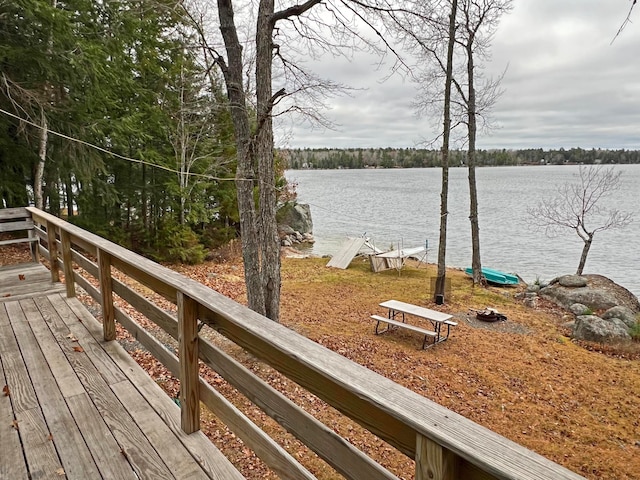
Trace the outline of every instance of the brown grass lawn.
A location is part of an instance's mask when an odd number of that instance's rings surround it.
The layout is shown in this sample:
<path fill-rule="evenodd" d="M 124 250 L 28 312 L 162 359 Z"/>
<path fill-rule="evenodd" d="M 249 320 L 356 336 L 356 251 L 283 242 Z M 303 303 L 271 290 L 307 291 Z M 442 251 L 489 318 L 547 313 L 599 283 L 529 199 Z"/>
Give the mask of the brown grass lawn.
<path fill-rule="evenodd" d="M 452 291 L 441 308 L 430 301 L 430 277 L 435 276 L 435 266 L 407 267 L 399 274 L 395 270 L 373 274 L 365 260 L 356 259 L 346 271 L 325 268 L 326 259 L 286 259 L 283 266 L 282 323 L 312 339 L 438 403 L 589 478 L 598 479 L 640 479 L 640 363 L 637 358 L 637 345 L 604 353 L 590 351 L 572 342 L 561 327 L 563 311 L 542 303 L 535 309 L 526 307 L 513 297 L 518 290 L 499 288 L 472 288 L 471 280 L 460 271 L 451 271 Z M 409 332 L 396 332 L 379 336 L 373 334 L 373 321 L 368 318 L 373 313 L 384 314 L 378 303 L 392 298 L 452 313 L 459 322 L 449 341 L 422 351 L 420 335 Z M 487 306 L 495 307 L 508 316 L 508 322 L 478 328 L 468 309 L 481 309 Z"/>
<path fill-rule="evenodd" d="M 537 309 L 526 307 L 515 296 L 519 289 L 473 288 L 470 279 L 460 271 L 452 270 L 447 274 L 453 284 L 444 306 L 435 306 L 430 299 L 430 280 L 435 274 L 435 266 L 407 266 L 400 274 L 395 271 L 372 273 L 366 260 L 356 259 L 346 271 L 326 268 L 327 259 L 283 259 L 282 278 L 281 322 L 286 326 L 432 400 L 591 479 L 640 479 L 640 347 L 637 343 L 610 348 L 575 344 L 561 326 L 565 312 L 541 301 Z M 376 336 L 370 314 L 386 314 L 377 304 L 388 299 L 396 299 L 452 313 L 459 323 L 448 341 L 426 350 L 421 350 L 421 336 L 404 330 Z M 319 401 L 252 359 L 244 358 L 249 367 L 304 407 L 314 411 L 327 424 L 376 457 L 385 458 L 386 466 L 403 478 L 413 478 L 412 462 L 401 455 L 393 455 L 384 444 L 376 444 L 361 428 L 351 425 L 330 409 L 319 406 Z M 238 259 L 222 264 L 208 263 L 193 267 L 172 267 L 240 302 L 245 302 L 242 267 Z M 274 478 L 234 435 L 205 414 L 202 428 L 248 478 Z M 281 440 L 286 448 L 299 458 L 320 478 L 334 478 L 335 474 L 292 440 Z M 167 391 L 175 394 L 178 382 L 141 352 L 133 356 L 150 371 Z M 508 321 L 498 324 L 483 324 L 474 319 L 469 309 L 481 309 L 489 305 L 508 315 Z M 278 432 L 277 427 L 237 395 L 233 402 L 249 411 L 266 430 Z M 5 249 L 0 264 L 20 253 Z M 219 378 L 211 377 L 218 387 L 224 384 Z"/>

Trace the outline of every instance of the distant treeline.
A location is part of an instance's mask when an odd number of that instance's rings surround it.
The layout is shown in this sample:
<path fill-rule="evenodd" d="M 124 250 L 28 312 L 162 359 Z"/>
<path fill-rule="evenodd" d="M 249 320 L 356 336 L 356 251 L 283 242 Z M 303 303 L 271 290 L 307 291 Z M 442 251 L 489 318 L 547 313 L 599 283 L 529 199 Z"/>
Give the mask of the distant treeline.
<path fill-rule="evenodd" d="M 373 149 L 364 148 L 336 149 L 293 149 L 280 151 L 290 169 L 326 169 L 395 168 L 440 167 L 441 162 L 441 151 L 410 148 L 395 148 Z M 562 148 L 555 150 L 533 149 L 508 150 L 504 149 L 477 150 L 477 166 L 508 166 L 549 164 L 553 165 L 572 164 L 629 164 L 640 163 L 640 151 L 632 150 L 610 150 L 573 148 L 566 150 Z M 450 151 L 450 166 L 466 165 L 466 151 Z"/>

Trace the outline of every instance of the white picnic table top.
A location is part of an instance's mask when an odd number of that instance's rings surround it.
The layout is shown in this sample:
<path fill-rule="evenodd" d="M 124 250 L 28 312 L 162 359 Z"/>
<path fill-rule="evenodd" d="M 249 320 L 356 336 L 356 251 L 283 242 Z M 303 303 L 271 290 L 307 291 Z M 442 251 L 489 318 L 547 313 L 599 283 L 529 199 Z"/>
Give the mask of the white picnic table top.
<path fill-rule="evenodd" d="M 411 304 L 395 300 L 389 300 L 379 304 L 380 307 L 386 308 L 392 311 L 400 312 L 417 316 L 435 322 L 443 322 L 451 319 L 454 316 L 448 314 Z"/>

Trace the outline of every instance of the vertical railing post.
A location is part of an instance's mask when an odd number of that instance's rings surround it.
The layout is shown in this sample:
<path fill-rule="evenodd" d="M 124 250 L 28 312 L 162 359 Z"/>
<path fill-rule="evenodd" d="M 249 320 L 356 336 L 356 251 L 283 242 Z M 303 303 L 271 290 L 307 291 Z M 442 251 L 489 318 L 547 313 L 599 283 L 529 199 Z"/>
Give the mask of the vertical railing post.
<path fill-rule="evenodd" d="M 177 294 L 178 316 L 178 345 L 180 364 L 180 388 L 181 422 L 182 430 L 189 434 L 199 430 L 200 424 L 199 381 L 198 349 L 197 302 L 178 290 Z"/>
<path fill-rule="evenodd" d="M 103 322 L 103 334 L 106 341 L 114 340 L 116 336 L 115 321 L 115 316 L 113 300 L 111 274 L 111 259 L 109 254 L 98 248 L 98 257 L 99 277 L 101 298 Z"/>
<path fill-rule="evenodd" d="M 28 231 L 28 237 L 30 240 L 29 244 L 30 250 L 31 255 L 34 262 L 39 262 L 39 240 L 37 235 L 35 231 L 35 223 Z"/>
<path fill-rule="evenodd" d="M 65 230 L 61 229 L 61 235 L 62 253 L 63 265 L 65 280 L 66 293 L 68 298 L 75 297 L 75 281 L 72 263 L 71 246 L 70 234 Z"/>
<path fill-rule="evenodd" d="M 56 283 L 60 281 L 59 274 L 57 259 L 58 255 L 56 233 L 55 226 L 47 222 L 47 238 L 49 254 L 49 259 L 52 283 Z"/>
<path fill-rule="evenodd" d="M 456 470 L 457 459 L 454 453 L 446 449 L 437 443 L 419 434 L 416 439 L 415 480 L 453 480 L 457 479 Z"/>

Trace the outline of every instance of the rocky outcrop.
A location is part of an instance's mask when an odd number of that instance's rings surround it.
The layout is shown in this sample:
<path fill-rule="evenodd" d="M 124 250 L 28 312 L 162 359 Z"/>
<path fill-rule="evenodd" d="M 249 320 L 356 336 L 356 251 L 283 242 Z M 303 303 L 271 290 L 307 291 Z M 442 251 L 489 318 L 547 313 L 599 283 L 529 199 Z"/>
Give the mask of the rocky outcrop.
<path fill-rule="evenodd" d="M 289 203 L 282 207 L 278 213 L 278 224 L 288 226 L 295 231 L 305 234 L 305 233 L 312 234 L 313 230 L 313 225 L 310 208 L 309 204 Z"/>
<path fill-rule="evenodd" d="M 606 343 L 615 340 L 626 339 L 630 339 L 627 326 L 619 319 L 605 320 L 595 315 L 582 315 L 577 317 L 573 329 L 573 337 L 584 340 L 601 343 Z"/>
<path fill-rule="evenodd" d="M 613 318 L 619 319 L 629 328 L 633 327 L 637 321 L 637 317 L 636 313 L 629 308 L 624 306 L 615 306 L 604 312 L 605 313 L 600 316 L 605 320 L 615 319 Z"/>
<path fill-rule="evenodd" d="M 581 280 L 577 280 L 575 275 L 567 275 L 553 280 L 544 288 L 539 291 L 540 296 L 568 309 L 574 304 L 579 303 L 584 305 L 593 311 L 606 310 L 615 306 L 622 305 L 635 312 L 640 312 L 640 302 L 631 292 L 607 278 L 600 275 L 586 275 L 580 276 Z M 573 284 L 577 285 L 584 284 L 584 286 L 564 286 Z"/>
<path fill-rule="evenodd" d="M 297 244 L 314 242 L 313 233 L 313 226 L 309 204 L 287 203 L 278 212 L 278 233 L 282 246 L 292 246 Z"/>
<path fill-rule="evenodd" d="M 566 287 L 572 288 L 585 287 L 587 286 L 587 280 L 585 277 L 577 275 L 566 275 L 558 278 L 558 282 L 561 286 Z"/>
<path fill-rule="evenodd" d="M 629 339 L 629 331 L 638 321 L 640 310 L 640 302 L 631 292 L 607 278 L 599 275 L 566 275 L 552 280 L 549 285 L 539 290 L 538 295 L 559 305 L 571 311 L 576 317 L 573 325 L 572 334 L 574 338 L 603 343 Z"/>

